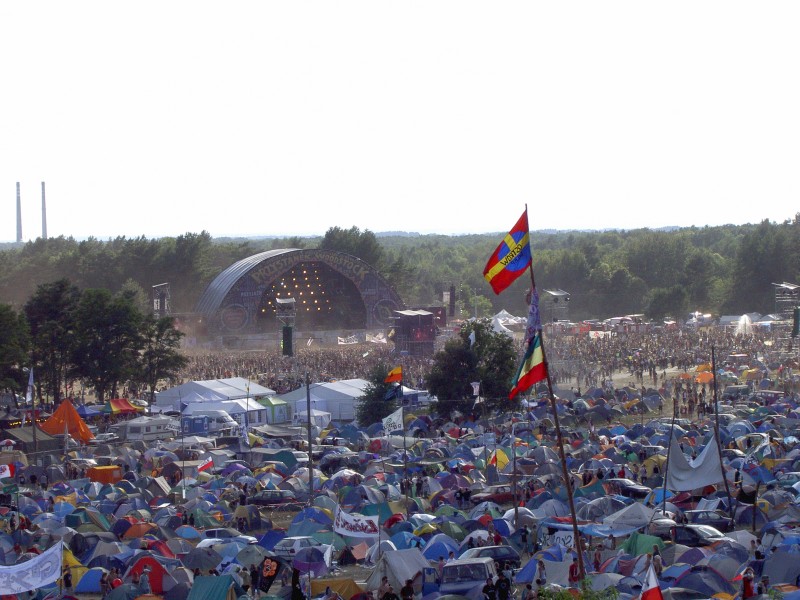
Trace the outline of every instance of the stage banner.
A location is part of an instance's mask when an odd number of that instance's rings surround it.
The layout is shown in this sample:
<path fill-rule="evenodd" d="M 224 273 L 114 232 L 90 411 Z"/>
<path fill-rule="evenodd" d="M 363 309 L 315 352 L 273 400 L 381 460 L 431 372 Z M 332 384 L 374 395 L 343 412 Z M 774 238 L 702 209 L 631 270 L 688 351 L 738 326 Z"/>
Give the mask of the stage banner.
<path fill-rule="evenodd" d="M 0 566 L 0 589 L 4 595 L 18 594 L 44 587 L 58 580 L 61 575 L 62 551 L 62 542 L 59 542 L 41 554 L 30 560 L 12 566 Z"/>
<path fill-rule="evenodd" d="M 379 535 L 378 520 L 377 516 L 370 517 L 359 515 L 352 515 L 347 513 L 337 506 L 334 523 L 334 532 L 347 536 L 354 537 L 375 537 Z"/>

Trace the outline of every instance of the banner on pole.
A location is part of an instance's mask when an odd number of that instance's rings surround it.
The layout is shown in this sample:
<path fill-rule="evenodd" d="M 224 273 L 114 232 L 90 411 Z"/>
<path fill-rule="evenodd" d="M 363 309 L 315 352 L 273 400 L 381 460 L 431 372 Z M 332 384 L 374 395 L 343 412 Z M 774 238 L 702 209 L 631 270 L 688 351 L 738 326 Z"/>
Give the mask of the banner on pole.
<path fill-rule="evenodd" d="M 333 530 L 341 535 L 353 537 L 376 537 L 379 535 L 378 522 L 378 516 L 369 517 L 360 515 L 352 515 L 345 512 L 337 505 Z"/>
<path fill-rule="evenodd" d="M 403 422 L 403 409 L 401 408 L 381 420 L 382 422 L 385 434 L 390 434 L 399 431 L 403 431 L 404 427 Z"/>
<path fill-rule="evenodd" d="M 62 551 L 62 543 L 59 542 L 41 554 L 30 560 L 10 566 L 0 566 L 0 590 L 3 590 L 3 594 L 17 594 L 42 588 L 58 580 L 61 575 Z"/>

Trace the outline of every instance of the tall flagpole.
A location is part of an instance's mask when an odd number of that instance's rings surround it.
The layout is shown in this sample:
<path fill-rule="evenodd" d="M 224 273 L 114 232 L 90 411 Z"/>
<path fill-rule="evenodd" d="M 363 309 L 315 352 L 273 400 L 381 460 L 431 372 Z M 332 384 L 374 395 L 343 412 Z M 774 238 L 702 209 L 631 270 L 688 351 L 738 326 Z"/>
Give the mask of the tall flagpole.
<path fill-rule="evenodd" d="M 715 346 L 712 344 L 712 362 L 713 384 L 713 397 L 715 421 L 714 433 L 715 439 L 718 449 L 720 460 L 720 468 L 728 500 L 729 512 L 732 518 L 734 515 L 734 508 L 732 504 L 731 492 L 722 461 L 722 450 L 720 438 L 720 425 L 719 418 L 718 395 L 717 379 L 715 355 Z"/>
<path fill-rule="evenodd" d="M 580 578 L 582 580 L 585 574 L 582 545 L 577 523 L 576 512 L 573 499 L 572 482 L 567 466 L 563 440 L 557 410 L 556 400 L 553 391 L 552 382 L 543 340 L 540 336 L 542 356 L 546 377 L 549 399 L 552 411 L 563 477 L 566 488 L 569 508 L 572 520 L 573 532 L 576 545 Z M 535 279 L 531 261 L 529 267 L 532 289 L 534 295 L 536 288 Z M 524 209 L 527 216 L 527 203 Z M 534 301 L 533 295 L 530 302 Z"/>

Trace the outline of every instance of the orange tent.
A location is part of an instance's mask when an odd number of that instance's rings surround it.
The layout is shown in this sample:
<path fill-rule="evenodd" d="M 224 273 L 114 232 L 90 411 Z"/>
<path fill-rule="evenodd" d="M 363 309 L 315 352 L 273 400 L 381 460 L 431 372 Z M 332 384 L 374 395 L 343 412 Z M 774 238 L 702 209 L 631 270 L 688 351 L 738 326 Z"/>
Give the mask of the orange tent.
<path fill-rule="evenodd" d="M 707 371 L 703 371 L 698 374 L 695 378 L 695 383 L 706 384 L 712 382 L 714 378 L 713 373 Z"/>
<path fill-rule="evenodd" d="M 41 429 L 51 435 L 62 435 L 66 432 L 76 440 L 84 444 L 95 437 L 89 429 L 85 422 L 80 416 L 69 400 L 64 400 L 50 418 L 41 424 Z"/>

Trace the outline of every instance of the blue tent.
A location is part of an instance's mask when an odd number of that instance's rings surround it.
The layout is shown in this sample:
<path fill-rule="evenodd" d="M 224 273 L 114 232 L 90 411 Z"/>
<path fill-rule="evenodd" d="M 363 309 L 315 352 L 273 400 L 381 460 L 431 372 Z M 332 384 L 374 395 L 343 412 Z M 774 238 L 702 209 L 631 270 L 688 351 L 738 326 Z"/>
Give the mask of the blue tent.
<path fill-rule="evenodd" d="M 285 538 L 286 534 L 282 532 L 274 530 L 268 530 L 258 541 L 258 545 L 266 549 L 272 551 L 277 542 Z"/>
<path fill-rule="evenodd" d="M 77 593 L 101 593 L 100 580 L 103 574 L 107 572 L 102 568 L 98 567 L 94 567 L 85 572 L 77 584 L 74 590 Z"/>
<path fill-rule="evenodd" d="M 83 418 L 99 416 L 105 413 L 103 411 L 93 407 L 85 405 L 82 405 L 77 408 L 76 412 Z"/>

